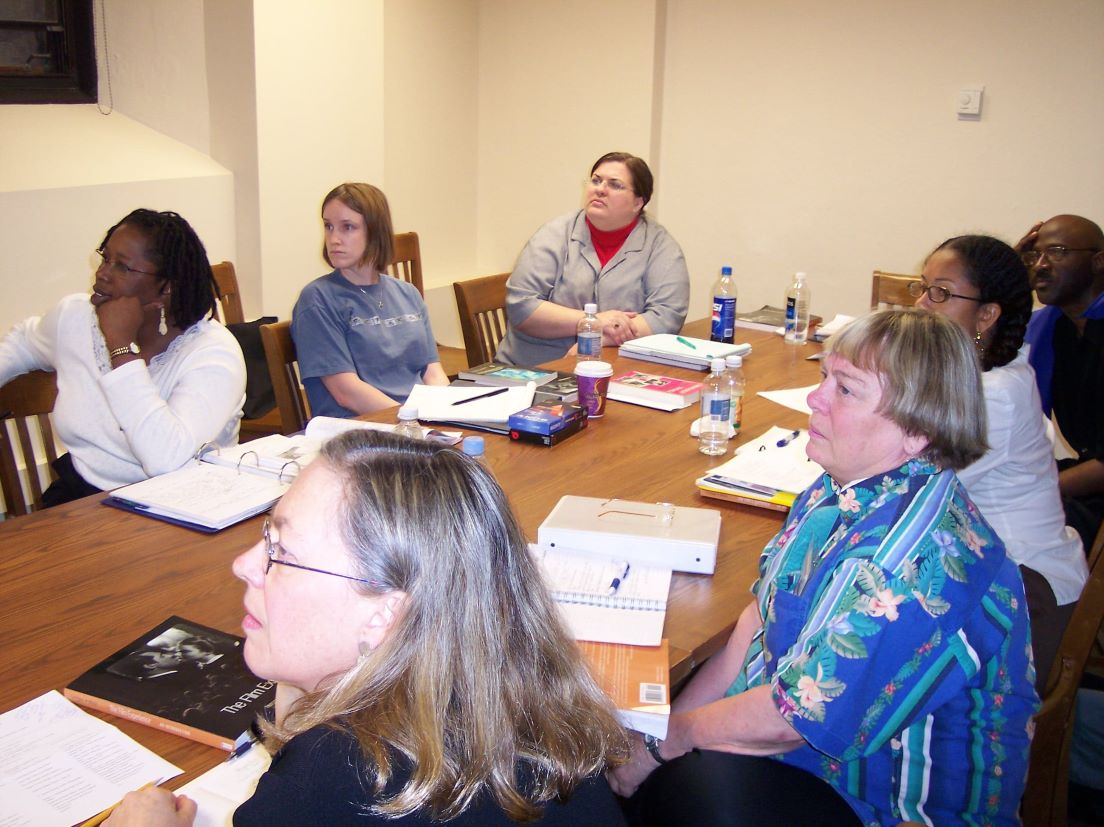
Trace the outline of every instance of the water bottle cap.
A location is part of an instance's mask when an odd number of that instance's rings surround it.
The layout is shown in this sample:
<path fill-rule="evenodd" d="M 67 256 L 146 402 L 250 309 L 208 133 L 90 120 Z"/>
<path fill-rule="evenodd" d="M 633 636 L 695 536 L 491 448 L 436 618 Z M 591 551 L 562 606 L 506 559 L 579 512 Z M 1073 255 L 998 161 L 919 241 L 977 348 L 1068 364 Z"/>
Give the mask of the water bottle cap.
<path fill-rule="evenodd" d="M 711 372 L 716 373 L 722 372 L 725 368 L 725 358 L 717 357 L 711 360 Z"/>
<path fill-rule="evenodd" d="M 398 414 L 398 419 L 401 421 L 412 421 L 418 419 L 418 409 L 416 406 L 408 405 L 404 405 L 400 407 Z"/>
<path fill-rule="evenodd" d="M 584 308 L 584 313 L 588 315 L 592 315 L 597 313 L 597 303 L 585 303 Z"/>
<path fill-rule="evenodd" d="M 462 442 L 462 450 L 465 455 L 476 457 L 482 457 L 485 453 L 485 439 L 481 436 L 466 436 Z"/>
<path fill-rule="evenodd" d="M 734 354 L 726 356 L 725 361 L 728 368 L 742 367 L 742 356 Z"/>
<path fill-rule="evenodd" d="M 722 266 L 721 271 L 721 275 L 732 275 L 732 268 L 729 266 Z"/>
<path fill-rule="evenodd" d="M 806 280 L 807 276 L 805 272 L 795 272 L 795 281 L 802 282 Z"/>

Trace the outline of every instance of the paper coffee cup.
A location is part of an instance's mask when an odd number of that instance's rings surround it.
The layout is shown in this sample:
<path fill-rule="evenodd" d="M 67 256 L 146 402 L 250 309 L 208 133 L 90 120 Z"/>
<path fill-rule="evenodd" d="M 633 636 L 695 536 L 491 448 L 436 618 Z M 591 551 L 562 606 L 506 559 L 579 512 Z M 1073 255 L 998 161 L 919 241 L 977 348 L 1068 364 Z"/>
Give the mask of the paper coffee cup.
<path fill-rule="evenodd" d="M 579 405 L 587 411 L 588 418 L 598 418 L 603 416 L 607 395 L 609 382 L 612 375 L 613 369 L 611 364 L 603 361 L 593 360 L 585 360 L 578 363 L 574 371 L 577 380 Z"/>

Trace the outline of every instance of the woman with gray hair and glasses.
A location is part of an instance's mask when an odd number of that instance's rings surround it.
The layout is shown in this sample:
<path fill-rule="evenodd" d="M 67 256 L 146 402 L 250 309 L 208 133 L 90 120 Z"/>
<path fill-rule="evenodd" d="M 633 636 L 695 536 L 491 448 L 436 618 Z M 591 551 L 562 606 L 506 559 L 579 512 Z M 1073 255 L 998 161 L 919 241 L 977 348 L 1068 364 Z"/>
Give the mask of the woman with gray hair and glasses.
<path fill-rule="evenodd" d="M 637 741 L 629 762 L 609 773 L 616 792 L 630 796 L 635 823 L 717 825 L 959 823 L 1017 824 L 1027 767 L 1030 719 L 1037 707 L 1023 584 L 1001 541 L 971 502 L 955 473 L 985 452 L 984 411 L 977 360 L 963 331 L 940 315 L 908 310 L 877 313 L 857 320 L 830 340 L 821 385 L 811 393 L 808 454 L 827 472 L 796 500 L 781 532 L 764 548 L 753 600 L 741 615 L 725 649 L 705 663 L 674 703 L 666 741 Z"/>
<path fill-rule="evenodd" d="M 333 439 L 295 481 L 265 525 L 262 541 L 235 559 L 232 570 L 245 584 L 245 659 L 256 675 L 278 682 L 275 723 L 266 727 L 266 745 L 276 753 L 253 796 L 236 810 L 234 825 L 291 824 L 507 825 L 519 820 L 551 825 L 617 825 L 624 820 L 601 770 L 624 754 L 624 736 L 611 705 L 591 677 L 548 594 L 501 488 L 480 464 L 447 447 L 369 431 L 354 431 Z M 158 789 L 129 794 L 109 824 L 190 825 L 195 804 Z"/>

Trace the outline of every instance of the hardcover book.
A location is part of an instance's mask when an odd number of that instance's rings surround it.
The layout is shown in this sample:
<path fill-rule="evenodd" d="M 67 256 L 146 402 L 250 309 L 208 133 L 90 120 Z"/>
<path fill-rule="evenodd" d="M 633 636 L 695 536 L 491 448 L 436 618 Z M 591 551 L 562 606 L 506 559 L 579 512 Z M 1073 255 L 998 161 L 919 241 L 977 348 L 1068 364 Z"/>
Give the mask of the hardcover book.
<path fill-rule="evenodd" d="M 538 402 L 550 399 L 565 402 L 576 402 L 578 398 L 578 386 L 576 378 L 573 373 L 558 371 L 556 378 L 543 385 L 537 387 L 535 398 Z"/>
<path fill-rule="evenodd" d="M 275 698 L 275 683 L 257 678 L 248 669 L 243 658 L 243 639 L 184 619 L 174 615 L 78 677 L 64 689 L 64 695 L 79 704 L 232 752 L 236 741 L 248 733 L 255 717 Z"/>
<path fill-rule="evenodd" d="M 533 382 L 536 386 L 542 386 L 557 379 L 557 372 L 535 368 L 506 365 L 494 362 L 490 362 L 468 368 L 458 373 L 458 378 L 474 382 L 481 385 L 496 386 L 507 386 L 524 385 L 529 382 Z"/>
<path fill-rule="evenodd" d="M 608 398 L 670 411 L 688 407 L 699 400 L 702 387 L 702 383 L 635 371 L 630 371 L 610 379 Z"/>

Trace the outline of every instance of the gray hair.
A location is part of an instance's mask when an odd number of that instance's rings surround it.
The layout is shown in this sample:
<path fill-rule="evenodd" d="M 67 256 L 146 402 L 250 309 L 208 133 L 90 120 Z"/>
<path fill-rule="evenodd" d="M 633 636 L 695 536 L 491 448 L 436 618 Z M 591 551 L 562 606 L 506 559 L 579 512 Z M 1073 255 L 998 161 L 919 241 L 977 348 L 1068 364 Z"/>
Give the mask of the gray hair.
<path fill-rule="evenodd" d="M 880 311 L 857 319 L 828 341 L 828 350 L 862 369 L 880 376 L 883 389 L 879 410 L 908 434 L 926 437 L 929 444 L 923 456 L 943 468 L 958 470 L 979 459 L 988 449 L 986 441 L 987 424 L 979 364 L 973 345 L 958 325 L 941 315 L 914 309 Z"/>

